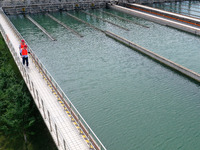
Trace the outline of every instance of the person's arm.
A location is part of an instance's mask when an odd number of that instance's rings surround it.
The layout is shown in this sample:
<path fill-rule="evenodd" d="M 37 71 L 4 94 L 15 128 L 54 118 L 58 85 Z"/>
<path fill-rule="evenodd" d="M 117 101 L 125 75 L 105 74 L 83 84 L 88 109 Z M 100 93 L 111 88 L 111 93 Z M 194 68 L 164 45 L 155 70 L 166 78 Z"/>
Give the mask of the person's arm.
<path fill-rule="evenodd" d="M 22 49 L 20 49 L 20 54 L 22 57 Z"/>

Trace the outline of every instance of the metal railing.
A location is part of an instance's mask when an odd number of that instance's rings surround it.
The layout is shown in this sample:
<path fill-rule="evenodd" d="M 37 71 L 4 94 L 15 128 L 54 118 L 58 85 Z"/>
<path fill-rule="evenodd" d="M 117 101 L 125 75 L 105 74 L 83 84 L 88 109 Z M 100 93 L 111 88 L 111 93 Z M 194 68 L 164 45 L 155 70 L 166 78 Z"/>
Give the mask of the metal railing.
<path fill-rule="evenodd" d="M 84 133 L 90 142 L 90 146 L 91 145 L 97 150 L 106 150 L 105 146 L 103 145 L 99 139 L 95 134 L 75 107 L 70 100 L 57 83 L 38 58 L 29 46 L 28 47 L 31 55 L 32 61 L 34 61 L 36 66 L 38 66 L 40 72 L 41 70 L 42 72 L 48 80 L 48 82 L 52 85 L 53 89 L 57 92 L 58 95 L 65 105 L 65 106 L 71 114 L 74 119 L 77 123 L 80 128 L 80 133 Z M 25 81 L 33 97 L 37 99 L 38 101 L 38 110 L 42 109 L 43 113 L 40 114 L 44 116 L 44 119 L 48 119 L 48 125 L 50 129 L 50 131 L 55 133 L 57 140 L 57 145 L 62 147 L 65 150 L 67 148 L 70 150 L 69 146 L 63 138 L 62 133 L 57 129 L 57 125 L 55 123 L 54 118 L 49 117 L 51 116 L 48 110 L 49 109 L 45 107 L 45 104 L 41 98 L 39 97 L 37 89 L 34 88 L 34 84 L 33 83 L 30 79 L 18 56 L 14 49 L 13 45 L 9 42 L 9 38 L 6 42 L 10 50 Z M 19 40 L 19 41 L 24 38 L 21 35 L 2 10 L 0 10 L 8 24 L 15 34 L 15 35 Z M 2 26 L 0 26 L 4 39 L 7 39 L 7 36 Z M 55 127 L 55 128 L 52 127 L 53 123 Z"/>

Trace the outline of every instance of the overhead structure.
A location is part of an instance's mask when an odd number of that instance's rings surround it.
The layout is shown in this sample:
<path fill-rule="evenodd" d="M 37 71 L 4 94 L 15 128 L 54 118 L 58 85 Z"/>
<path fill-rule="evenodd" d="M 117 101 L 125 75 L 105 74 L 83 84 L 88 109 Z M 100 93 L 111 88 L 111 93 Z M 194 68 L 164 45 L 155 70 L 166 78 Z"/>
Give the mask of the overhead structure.
<path fill-rule="evenodd" d="M 15 14 L 32 13 L 49 12 L 63 10 L 72 10 L 81 9 L 100 8 L 104 8 L 106 7 L 106 3 L 110 2 L 110 0 L 1 0 L 0 3 L 0 7 L 2 7 L 5 13 L 8 14 Z"/>

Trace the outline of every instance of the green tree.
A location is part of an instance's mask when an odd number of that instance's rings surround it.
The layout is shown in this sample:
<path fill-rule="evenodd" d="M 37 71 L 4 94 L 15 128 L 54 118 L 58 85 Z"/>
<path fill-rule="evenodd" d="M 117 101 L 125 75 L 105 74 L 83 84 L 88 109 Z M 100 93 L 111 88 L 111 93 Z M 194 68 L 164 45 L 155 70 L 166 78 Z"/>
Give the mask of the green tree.
<path fill-rule="evenodd" d="M 39 111 L 38 111 L 30 94 L 12 57 L 3 39 L 0 34 L 0 149 L 7 150 L 21 150 L 25 149 L 32 150 L 36 150 L 40 149 L 45 150 L 55 150 L 57 149 L 40 115 Z"/>
<path fill-rule="evenodd" d="M 33 134 L 33 132 L 29 131 L 29 128 L 34 124 L 35 120 L 35 118 L 33 114 L 35 105 L 32 104 L 33 102 L 24 82 L 19 78 L 19 74 L 14 72 L 13 68 L 10 64 L 11 61 L 13 61 L 11 56 L 7 54 L 10 52 L 3 42 L 2 38 L 1 36 L 0 44 L 2 45 L 0 49 L 0 57 L 1 55 L 0 62 L 0 115 L 0 131 L 9 141 L 13 141 L 16 139 L 21 139 L 23 138 L 25 142 L 23 143 L 27 144 L 27 135 Z M 4 146 L 8 146 L 6 142 L 5 141 Z M 20 144 L 17 142 L 18 146 Z M 17 141 L 22 141 L 23 140 L 19 140 Z"/>

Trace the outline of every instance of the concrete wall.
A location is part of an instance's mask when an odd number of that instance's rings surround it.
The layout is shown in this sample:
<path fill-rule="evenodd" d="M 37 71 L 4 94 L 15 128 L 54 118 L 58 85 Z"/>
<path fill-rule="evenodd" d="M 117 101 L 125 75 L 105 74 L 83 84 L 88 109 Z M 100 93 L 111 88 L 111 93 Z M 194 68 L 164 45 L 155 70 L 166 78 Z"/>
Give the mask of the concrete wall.
<path fill-rule="evenodd" d="M 133 9 L 138 10 L 136 9 L 141 9 L 145 11 L 145 10 L 151 13 L 155 13 L 165 16 L 167 19 L 167 17 L 176 19 L 182 22 L 184 22 L 190 24 L 197 25 L 199 24 L 200 26 L 200 19 L 191 17 L 189 16 L 187 16 L 175 13 L 163 10 L 155 8 L 154 8 L 147 6 L 139 4 L 126 4 L 127 9 L 128 8 L 132 8 L 133 6 Z"/>
<path fill-rule="evenodd" d="M 11 14 L 30 13 L 49 12 L 53 11 L 66 10 L 83 9 L 98 8 L 102 8 L 106 7 L 106 3 L 111 1 L 109 0 L 3 0 L 1 1 L 0 2 L 0 8 L 1 6 L 6 14 Z"/>
<path fill-rule="evenodd" d="M 118 41 L 119 41 L 125 45 L 126 45 L 130 47 L 135 50 L 139 51 L 140 53 L 144 54 L 161 63 L 187 76 L 188 77 L 197 81 L 200 82 L 200 74 L 198 74 L 186 68 L 171 61 L 155 53 L 151 52 L 151 51 L 144 48 L 136 44 L 121 37 L 115 34 L 108 31 L 105 31 L 105 34 L 110 37 Z"/>
<path fill-rule="evenodd" d="M 136 0 L 136 3 L 142 4 L 145 3 L 158 3 L 169 2 L 182 1 L 187 1 L 185 0 Z"/>
<path fill-rule="evenodd" d="M 49 12 L 63 10 L 68 10 L 83 9 L 100 8 L 105 8 L 106 6 L 106 1 L 104 0 L 97 0 L 95 1 L 77 1 L 54 3 L 40 3 L 27 5 L 25 4 L 15 5 L 17 6 L 9 5 L 3 5 L 3 9 L 6 14 L 15 14 L 32 13 Z"/>

